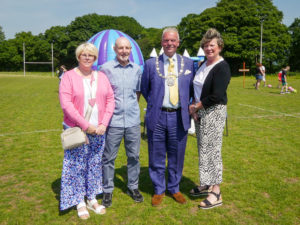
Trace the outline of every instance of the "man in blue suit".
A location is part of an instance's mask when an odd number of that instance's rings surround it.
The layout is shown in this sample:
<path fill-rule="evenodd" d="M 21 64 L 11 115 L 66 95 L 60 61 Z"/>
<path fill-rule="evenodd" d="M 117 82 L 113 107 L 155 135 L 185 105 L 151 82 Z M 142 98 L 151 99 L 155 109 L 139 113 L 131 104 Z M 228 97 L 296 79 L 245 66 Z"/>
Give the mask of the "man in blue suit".
<path fill-rule="evenodd" d="M 166 188 L 165 171 L 166 155 L 168 163 L 167 168 L 168 172 L 167 189 L 175 200 L 181 204 L 185 204 L 186 200 L 179 190 L 179 185 L 182 175 L 187 137 L 188 130 L 190 127 L 190 118 L 188 110 L 189 101 L 193 92 L 192 87 L 193 75 L 193 61 L 176 53 L 179 43 L 179 35 L 176 28 L 167 28 L 163 30 L 161 44 L 165 53 L 159 57 L 149 59 L 145 63 L 141 84 L 141 92 L 147 102 L 146 122 L 148 138 L 149 166 L 149 172 L 154 188 L 155 195 L 152 198 L 152 205 L 156 206 L 160 205 L 165 195 Z"/>

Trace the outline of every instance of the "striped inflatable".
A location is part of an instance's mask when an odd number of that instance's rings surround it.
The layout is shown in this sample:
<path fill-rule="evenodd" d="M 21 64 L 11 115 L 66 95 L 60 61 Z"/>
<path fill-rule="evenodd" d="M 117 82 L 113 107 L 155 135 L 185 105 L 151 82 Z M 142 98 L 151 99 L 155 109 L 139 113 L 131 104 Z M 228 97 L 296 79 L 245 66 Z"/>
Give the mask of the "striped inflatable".
<path fill-rule="evenodd" d="M 88 41 L 89 43 L 93 43 L 98 49 L 99 53 L 98 54 L 98 59 L 93 65 L 93 69 L 98 70 L 99 70 L 102 64 L 115 58 L 117 56 L 116 55 L 113 48 L 115 43 L 116 39 L 120 37 L 125 37 L 130 41 L 132 49 L 129 59 L 133 62 L 141 66 L 142 70 L 143 69 L 144 61 L 142 53 L 139 46 L 138 45 L 130 36 L 122 32 L 117 30 L 110 29 L 108 30 L 104 30 L 98 33 L 91 37 Z"/>

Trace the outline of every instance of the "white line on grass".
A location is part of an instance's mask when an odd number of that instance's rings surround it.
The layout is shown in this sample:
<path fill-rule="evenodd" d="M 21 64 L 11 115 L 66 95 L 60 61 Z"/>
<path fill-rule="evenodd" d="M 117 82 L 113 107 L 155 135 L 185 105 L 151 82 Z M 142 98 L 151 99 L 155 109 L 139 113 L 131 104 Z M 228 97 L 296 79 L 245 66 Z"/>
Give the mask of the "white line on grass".
<path fill-rule="evenodd" d="M 252 119 L 267 118 L 275 118 L 284 117 L 284 115 L 277 115 L 271 114 L 273 115 L 263 115 L 247 116 L 228 116 L 228 118 L 241 119 Z"/>
<path fill-rule="evenodd" d="M 272 112 L 277 114 L 281 114 L 282 115 L 291 117 L 300 118 L 299 116 L 297 116 L 290 114 L 282 113 L 277 111 L 269 110 L 258 107 L 251 105 L 243 104 L 239 104 L 239 105 L 248 107 L 253 108 L 264 111 Z"/>
<path fill-rule="evenodd" d="M 62 131 L 62 129 L 52 129 L 48 130 L 38 130 L 26 132 L 12 133 L 8 133 L 0 134 L 0 136 L 10 136 L 21 135 L 25 134 L 40 133 L 53 132 Z"/>

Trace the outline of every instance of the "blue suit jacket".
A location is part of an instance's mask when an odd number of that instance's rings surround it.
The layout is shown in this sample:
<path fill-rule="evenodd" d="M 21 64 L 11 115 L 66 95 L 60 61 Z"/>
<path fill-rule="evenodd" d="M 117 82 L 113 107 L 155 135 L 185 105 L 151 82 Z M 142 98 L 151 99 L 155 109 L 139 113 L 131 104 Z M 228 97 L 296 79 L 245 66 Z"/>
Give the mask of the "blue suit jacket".
<path fill-rule="evenodd" d="M 150 130 L 154 131 L 161 112 L 161 107 L 162 107 L 165 89 L 165 79 L 159 76 L 156 70 L 156 58 L 150 58 L 145 62 L 144 69 L 141 82 L 141 90 L 142 94 L 147 101 L 146 124 Z M 184 64 L 183 75 L 178 77 L 179 97 L 181 105 L 181 119 L 185 132 L 190 128 L 190 118 L 188 108 L 191 98 L 193 94 L 193 87 L 192 83 L 194 75 L 193 68 L 193 61 L 188 58 L 183 56 Z M 160 73 L 164 75 L 164 71 L 163 54 L 159 58 L 159 67 Z M 177 53 L 178 71 L 180 71 L 181 59 Z"/>

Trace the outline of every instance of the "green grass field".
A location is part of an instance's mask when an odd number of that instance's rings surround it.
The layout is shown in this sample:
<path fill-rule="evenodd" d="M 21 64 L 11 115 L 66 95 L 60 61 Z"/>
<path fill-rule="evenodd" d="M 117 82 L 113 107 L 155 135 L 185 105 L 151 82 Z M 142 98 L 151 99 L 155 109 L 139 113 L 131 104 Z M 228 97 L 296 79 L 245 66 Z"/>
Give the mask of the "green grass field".
<path fill-rule="evenodd" d="M 228 90 L 228 136 L 224 136 L 222 149 L 224 169 L 223 183 L 221 187 L 223 195 L 223 206 L 209 210 L 199 210 L 197 206 L 203 198 L 192 198 L 188 196 L 188 191 L 198 183 L 198 156 L 195 137 L 189 136 L 187 145 L 181 190 L 189 201 L 186 205 L 177 204 L 170 196 L 166 196 L 161 206 L 157 208 L 151 207 L 152 186 L 148 173 L 147 139 L 143 139 L 141 145 L 141 163 L 140 188 L 146 201 L 137 205 L 126 193 L 126 158 L 123 145 L 120 149 L 116 164 L 115 188 L 112 207 L 108 209 L 105 215 L 99 216 L 90 211 L 91 217 L 88 221 L 80 221 L 75 210 L 71 209 L 60 213 L 58 209 L 63 152 L 60 141 L 62 114 L 58 99 L 58 79 L 47 73 L 29 73 L 24 78 L 22 73 L 1 73 L 0 75 L 0 179 L 0 224 L 285 224 L 300 224 L 300 117 L 300 93 L 280 95 L 276 76 L 267 76 L 268 84 L 272 84 L 273 88 L 265 87 L 258 91 L 254 89 L 254 77 L 247 77 L 243 88 L 243 77 L 233 77 Z M 300 91 L 300 75 L 288 77 L 289 84 Z M 145 101 L 141 99 L 141 119 L 144 115 Z"/>

